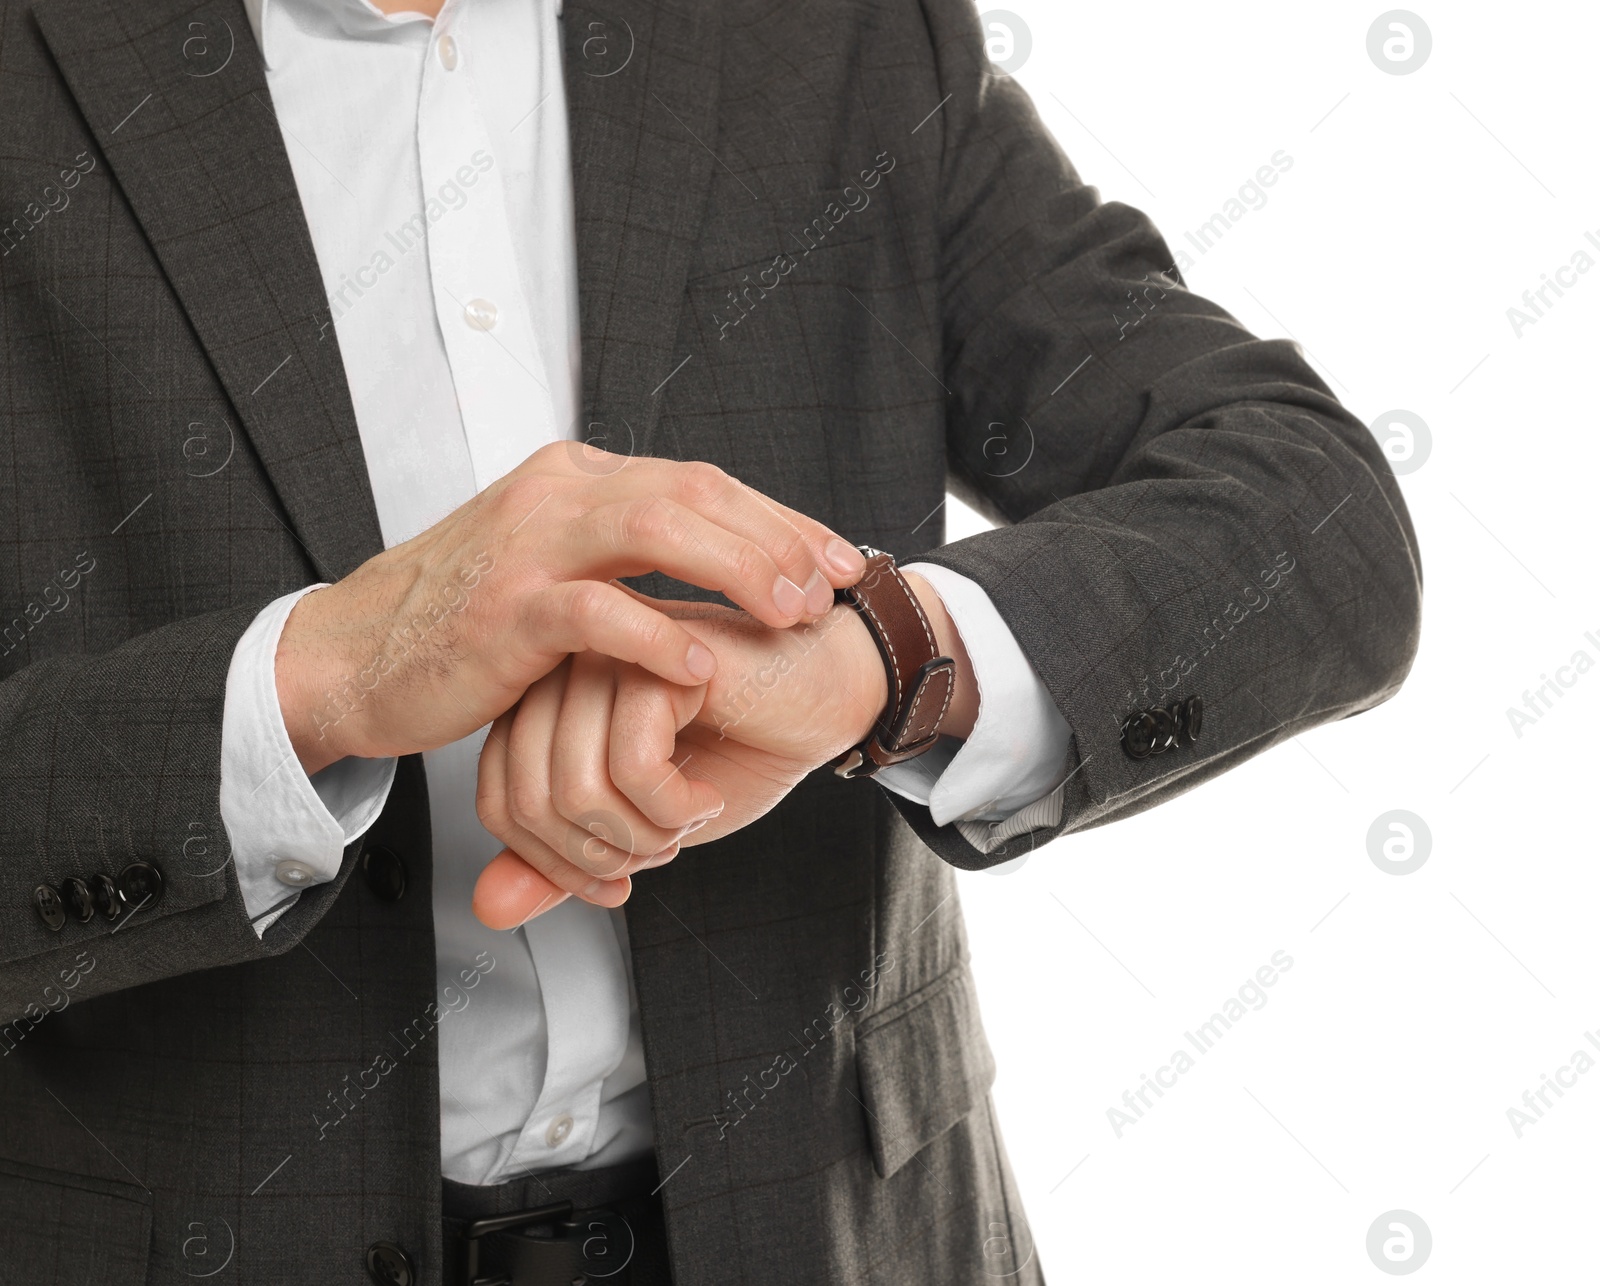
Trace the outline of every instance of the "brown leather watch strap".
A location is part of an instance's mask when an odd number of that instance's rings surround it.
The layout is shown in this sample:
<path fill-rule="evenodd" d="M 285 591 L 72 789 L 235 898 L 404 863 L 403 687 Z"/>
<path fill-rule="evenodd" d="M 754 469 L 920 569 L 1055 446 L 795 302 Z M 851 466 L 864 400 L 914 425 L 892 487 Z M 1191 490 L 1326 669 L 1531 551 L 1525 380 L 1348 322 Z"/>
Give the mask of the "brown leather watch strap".
<path fill-rule="evenodd" d="M 956 684 L 954 660 L 939 653 L 938 641 L 916 596 L 890 555 L 867 546 L 859 547 L 868 560 L 865 573 L 856 585 L 836 592 L 837 600 L 855 607 L 867 626 L 885 663 L 890 700 L 868 738 L 835 761 L 835 772 L 842 777 L 872 776 L 880 768 L 916 757 L 935 745 Z"/>

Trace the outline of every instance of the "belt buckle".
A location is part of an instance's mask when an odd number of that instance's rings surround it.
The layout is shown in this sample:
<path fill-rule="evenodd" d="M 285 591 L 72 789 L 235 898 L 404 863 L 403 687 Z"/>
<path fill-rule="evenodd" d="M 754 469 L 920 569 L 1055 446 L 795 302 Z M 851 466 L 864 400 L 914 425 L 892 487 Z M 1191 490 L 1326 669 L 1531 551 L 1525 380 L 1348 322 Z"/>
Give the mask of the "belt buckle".
<path fill-rule="evenodd" d="M 626 1219 L 612 1210 L 601 1209 L 577 1211 L 569 1200 L 472 1221 L 461 1235 L 464 1242 L 465 1279 L 469 1286 L 576 1286 L 581 1282 L 625 1286 L 629 1279 L 626 1271 L 635 1247 L 633 1230 Z M 512 1263 L 510 1272 L 481 1273 L 481 1239 L 494 1234 L 518 1232 L 539 1224 L 554 1225 L 563 1235 L 550 1238 L 523 1237 L 510 1239 L 500 1245 Z"/>

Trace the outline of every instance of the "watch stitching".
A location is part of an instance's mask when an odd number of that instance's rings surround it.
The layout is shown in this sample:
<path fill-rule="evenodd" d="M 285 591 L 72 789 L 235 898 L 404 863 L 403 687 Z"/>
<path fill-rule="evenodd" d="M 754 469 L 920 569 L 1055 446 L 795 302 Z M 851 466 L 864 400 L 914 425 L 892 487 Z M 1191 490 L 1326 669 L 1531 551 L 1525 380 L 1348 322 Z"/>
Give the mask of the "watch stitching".
<path fill-rule="evenodd" d="M 870 618 L 877 637 L 891 656 L 890 676 L 893 686 L 894 708 L 897 709 L 902 698 L 898 656 L 885 626 L 870 602 L 863 596 L 857 595 L 855 601 Z"/>
<path fill-rule="evenodd" d="M 938 657 L 940 653 L 937 640 L 917 597 L 897 565 L 891 563 L 890 568 L 896 582 L 910 602 L 923 629 L 925 638 L 934 657 Z M 937 735 L 946 715 L 953 693 L 955 675 L 950 672 L 945 685 L 945 693 L 939 714 L 930 735 Z M 923 684 L 918 688 L 904 727 L 909 731 L 915 722 L 917 710 L 929 685 Z"/>

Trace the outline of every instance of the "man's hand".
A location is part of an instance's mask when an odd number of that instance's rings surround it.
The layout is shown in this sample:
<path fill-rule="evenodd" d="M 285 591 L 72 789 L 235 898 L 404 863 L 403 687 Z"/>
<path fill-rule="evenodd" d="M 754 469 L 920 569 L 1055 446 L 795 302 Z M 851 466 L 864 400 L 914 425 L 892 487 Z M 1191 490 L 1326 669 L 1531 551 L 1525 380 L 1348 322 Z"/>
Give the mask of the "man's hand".
<path fill-rule="evenodd" d="M 888 703 L 888 677 L 872 637 L 854 609 L 840 605 L 814 624 L 775 630 L 739 612 L 702 604 L 659 604 L 717 656 L 717 672 L 708 684 L 689 689 L 608 657 L 580 654 L 531 690 L 519 705 L 496 721 L 479 763 L 479 819 L 507 848 L 480 875 L 473 908 L 490 927 L 511 928 L 573 894 L 600 905 L 617 906 L 629 895 L 631 873 L 671 860 L 682 844 L 701 844 L 738 830 L 774 808 L 806 775 L 864 739 Z M 908 576 L 945 653 L 957 659 L 957 685 L 944 731 L 965 738 L 976 716 L 977 695 L 969 658 L 937 594 L 920 577 Z"/>
<path fill-rule="evenodd" d="M 588 649 L 626 660 L 677 684 L 698 685 L 714 673 L 716 659 L 688 630 L 609 580 L 656 571 L 723 593 L 765 624 L 781 629 L 828 612 L 835 587 L 854 583 L 865 564 L 859 552 L 819 524 L 753 492 L 712 465 L 619 457 L 566 442 L 550 445 L 422 534 L 369 560 L 343 580 L 301 598 L 286 622 L 276 653 L 277 688 L 291 743 L 308 774 L 347 755 L 384 758 L 446 745 L 496 718 L 569 653 Z"/>

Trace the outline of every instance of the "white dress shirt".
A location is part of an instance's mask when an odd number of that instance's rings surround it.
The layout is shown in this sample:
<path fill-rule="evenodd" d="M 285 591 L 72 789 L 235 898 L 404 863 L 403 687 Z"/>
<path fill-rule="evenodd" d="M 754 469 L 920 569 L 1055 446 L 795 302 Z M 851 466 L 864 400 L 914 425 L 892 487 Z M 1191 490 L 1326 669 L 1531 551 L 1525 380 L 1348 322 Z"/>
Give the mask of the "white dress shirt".
<path fill-rule="evenodd" d="M 447 0 L 436 22 L 416 13 L 386 17 L 364 0 L 246 0 L 327 292 L 386 548 L 417 535 L 552 440 L 574 437 L 580 386 L 576 241 L 557 0 Z M 476 820 L 476 766 L 486 729 L 423 756 L 432 818 L 433 900 L 439 985 L 442 1173 L 465 1183 L 494 1184 L 533 1170 L 614 1164 L 652 1147 L 647 1086 L 624 915 L 570 899 L 512 933 L 487 930 L 470 911 L 475 878 L 502 846 Z M 307 586 L 268 604 L 237 644 L 226 684 L 220 803 L 247 909 L 262 934 L 308 886 L 335 878 L 343 852 L 382 812 L 396 761 L 345 759 L 309 779 L 292 751 L 277 700 L 273 662 L 284 620 Z M 986 595 L 975 583 L 939 567 L 917 565 L 945 602 L 972 656 L 982 704 L 972 737 L 879 775 L 878 781 L 930 807 L 937 823 L 956 823 L 978 847 L 994 844 L 1008 826 L 1054 824 L 1072 733 Z M 494 968 L 468 997 L 456 982 L 487 953 Z"/>

